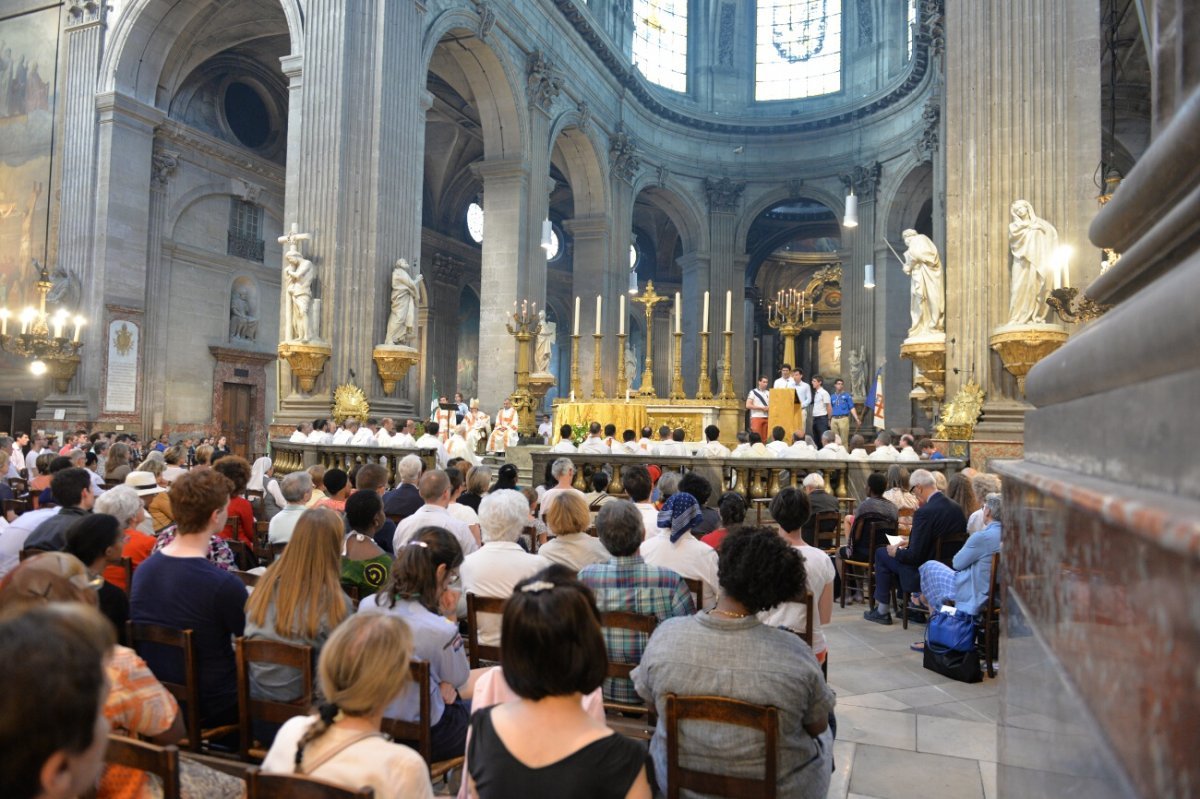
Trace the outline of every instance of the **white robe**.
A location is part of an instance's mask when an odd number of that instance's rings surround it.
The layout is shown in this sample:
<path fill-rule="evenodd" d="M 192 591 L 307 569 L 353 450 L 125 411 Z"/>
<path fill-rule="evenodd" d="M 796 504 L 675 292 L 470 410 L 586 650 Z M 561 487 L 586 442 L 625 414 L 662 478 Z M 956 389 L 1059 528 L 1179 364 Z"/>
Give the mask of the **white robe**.
<path fill-rule="evenodd" d="M 502 408 L 497 414 L 495 426 L 487 441 L 486 450 L 490 452 L 505 452 L 508 447 L 516 446 L 519 440 L 518 430 L 519 414 L 515 408 Z"/>
<path fill-rule="evenodd" d="M 289 440 L 292 443 L 309 443 L 309 436 L 296 429 L 292 434 Z"/>
<path fill-rule="evenodd" d="M 477 453 L 481 442 L 486 443 L 489 436 L 490 416 L 482 411 L 475 411 L 468 414 L 465 421 L 470 425 L 467 437 L 467 443 L 472 453 Z"/>
<path fill-rule="evenodd" d="M 354 435 L 344 428 L 339 428 L 333 435 L 331 443 L 336 446 L 345 446 L 350 445 Z"/>
<path fill-rule="evenodd" d="M 439 468 L 445 468 L 448 458 L 445 448 L 442 443 L 438 438 L 426 433 L 415 441 L 415 448 L 420 449 L 433 449 L 436 453 L 436 461 Z"/>
<path fill-rule="evenodd" d="M 580 453 L 606 455 L 611 454 L 611 448 L 601 438 L 588 436 L 580 445 L 577 451 Z"/>
<path fill-rule="evenodd" d="M 460 458 L 466 460 L 473 465 L 478 465 L 480 461 L 471 448 L 466 439 L 457 433 L 453 433 L 449 438 L 445 445 L 445 450 L 447 454 L 448 458 Z"/>
<path fill-rule="evenodd" d="M 393 435 L 390 440 L 389 444 L 392 448 L 405 449 L 412 449 L 417 448 L 416 440 L 408 433 L 402 431 Z"/>
<path fill-rule="evenodd" d="M 433 415 L 433 419 L 439 426 L 437 437 L 443 442 L 447 440 L 455 424 L 455 412 L 451 410 L 443 410 L 439 408 Z"/>
<path fill-rule="evenodd" d="M 350 446 L 376 446 L 375 434 L 367 427 L 360 427 L 353 436 L 350 442 Z"/>
<path fill-rule="evenodd" d="M 730 457 L 730 450 L 718 441 L 709 441 L 696 450 L 695 457 L 715 458 Z"/>

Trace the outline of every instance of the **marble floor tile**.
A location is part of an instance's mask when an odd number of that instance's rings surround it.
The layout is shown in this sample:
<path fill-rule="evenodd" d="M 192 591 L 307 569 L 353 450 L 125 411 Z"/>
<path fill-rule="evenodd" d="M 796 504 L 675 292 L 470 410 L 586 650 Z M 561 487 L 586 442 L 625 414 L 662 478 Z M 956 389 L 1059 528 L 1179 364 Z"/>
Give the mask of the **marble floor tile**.
<path fill-rule="evenodd" d="M 985 722 L 969 721 L 925 715 L 917 715 L 917 751 L 966 758 L 974 760 L 995 762 L 997 758 L 997 729 L 995 724 Z"/>
<path fill-rule="evenodd" d="M 839 706 L 836 710 L 838 726 L 837 732 L 839 740 L 849 741 L 912 751 L 916 749 L 916 717 L 910 713 L 851 706 Z"/>
<path fill-rule="evenodd" d="M 834 754 L 835 770 L 831 776 L 830 787 L 827 795 L 828 799 L 846 799 L 855 751 L 858 744 L 847 741 L 839 740 L 834 742 Z"/>
<path fill-rule="evenodd" d="M 906 752 L 891 748 L 861 744 L 857 747 L 850 785 L 851 795 L 860 794 L 887 799 L 930 799 L 934 797 L 950 799 L 984 799 L 982 776 L 977 762 L 967 759 L 915 752 Z"/>
<path fill-rule="evenodd" d="M 886 691 L 886 695 L 902 703 L 908 708 L 923 708 L 929 706 L 938 705 L 955 701 L 953 697 L 946 693 L 939 685 L 923 685 L 914 687 Z"/>
<path fill-rule="evenodd" d="M 985 799 L 998 799 L 997 772 L 997 764 L 990 762 L 980 761 L 979 766 L 982 778 Z"/>
<path fill-rule="evenodd" d="M 864 694 L 843 696 L 839 693 L 838 706 L 849 706 L 902 711 L 912 707 L 899 699 L 891 693 L 881 693 L 877 692 Z"/>

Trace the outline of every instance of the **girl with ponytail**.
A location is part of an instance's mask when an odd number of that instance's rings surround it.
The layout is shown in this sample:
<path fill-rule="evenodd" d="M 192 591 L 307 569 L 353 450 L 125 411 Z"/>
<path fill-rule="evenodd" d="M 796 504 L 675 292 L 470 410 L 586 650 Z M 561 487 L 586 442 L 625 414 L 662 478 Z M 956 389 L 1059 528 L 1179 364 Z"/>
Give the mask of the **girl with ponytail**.
<path fill-rule="evenodd" d="M 430 664 L 431 680 L 432 760 L 445 760 L 463 755 L 470 713 L 468 704 L 474 680 L 456 622 L 456 613 L 461 590 L 458 573 L 463 557 L 461 546 L 453 534 L 440 527 L 425 527 L 397 550 L 389 579 L 383 590 L 361 600 L 358 613 L 384 613 L 402 619 L 412 632 L 415 657 Z M 419 716 L 419 698 L 415 684 L 410 684 L 401 697 L 388 708 L 387 717 L 416 722 Z"/>
<path fill-rule="evenodd" d="M 318 665 L 319 683 L 325 699 L 316 716 L 298 716 L 283 724 L 261 767 L 266 773 L 295 773 L 318 778 L 350 789 L 373 788 L 376 799 L 431 799 L 433 795 L 426 764 L 414 749 L 390 742 L 380 730 L 386 707 L 411 683 L 408 667 L 413 647 L 412 634 L 403 622 L 383 614 L 365 614 L 352 617 L 334 630 L 321 652 Z"/>

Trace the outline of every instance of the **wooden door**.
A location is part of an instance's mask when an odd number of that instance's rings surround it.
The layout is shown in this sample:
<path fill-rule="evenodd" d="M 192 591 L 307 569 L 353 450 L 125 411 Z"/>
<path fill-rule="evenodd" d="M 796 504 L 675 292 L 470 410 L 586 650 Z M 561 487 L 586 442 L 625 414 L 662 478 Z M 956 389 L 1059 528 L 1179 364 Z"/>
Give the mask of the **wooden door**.
<path fill-rule="evenodd" d="M 249 459 L 251 452 L 252 419 L 252 386 L 243 384 L 224 383 L 221 422 L 221 434 L 227 437 L 230 450 L 233 454 Z"/>

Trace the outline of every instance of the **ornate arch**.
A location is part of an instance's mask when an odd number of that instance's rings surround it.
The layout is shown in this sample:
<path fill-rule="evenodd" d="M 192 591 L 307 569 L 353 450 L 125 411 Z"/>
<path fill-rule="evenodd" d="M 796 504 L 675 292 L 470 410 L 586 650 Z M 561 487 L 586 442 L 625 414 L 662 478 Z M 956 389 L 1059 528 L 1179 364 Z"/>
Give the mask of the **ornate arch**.
<path fill-rule="evenodd" d="M 707 214 L 698 204 L 695 197 L 688 192 L 684 191 L 669 178 L 661 179 L 652 174 L 634 184 L 633 197 L 635 202 L 643 193 L 647 194 L 652 203 L 670 218 L 680 236 L 684 253 L 699 252 L 707 252 L 709 248 Z"/>
<path fill-rule="evenodd" d="M 774 206 L 790 201 L 801 200 L 810 200 L 824 205 L 832 210 L 836 216 L 844 201 L 844 195 L 834 193 L 819 184 L 804 183 L 798 188 L 786 185 L 779 185 L 769 188 L 746 202 L 744 215 L 739 220 L 735 240 L 739 244 L 738 253 L 747 254 L 746 249 L 750 228 L 760 215 Z"/>

